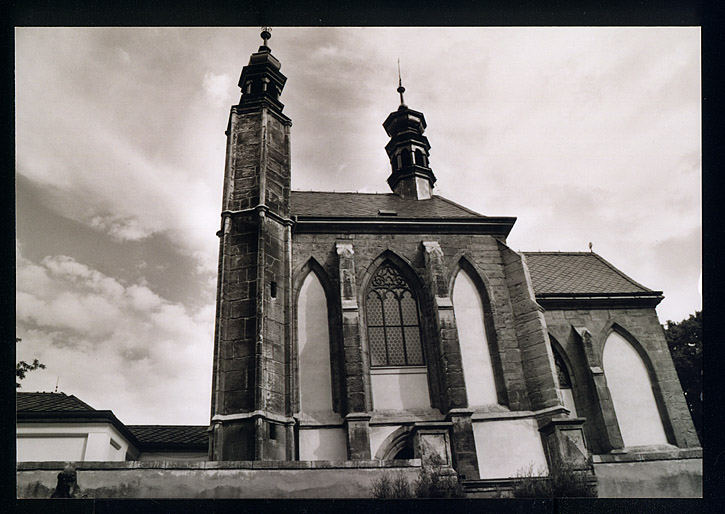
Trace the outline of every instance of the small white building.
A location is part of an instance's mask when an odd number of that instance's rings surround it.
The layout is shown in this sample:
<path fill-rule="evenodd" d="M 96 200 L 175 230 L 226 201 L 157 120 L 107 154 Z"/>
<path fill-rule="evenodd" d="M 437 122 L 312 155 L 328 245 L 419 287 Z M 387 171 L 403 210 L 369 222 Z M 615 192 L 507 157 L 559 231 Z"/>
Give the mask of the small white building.
<path fill-rule="evenodd" d="M 17 406 L 16 461 L 22 462 L 63 461 L 77 462 L 98 461 L 161 460 L 206 460 L 208 447 L 207 426 L 171 425 L 125 425 L 109 410 L 97 410 L 74 396 L 63 393 L 21 392 L 16 394 Z"/>

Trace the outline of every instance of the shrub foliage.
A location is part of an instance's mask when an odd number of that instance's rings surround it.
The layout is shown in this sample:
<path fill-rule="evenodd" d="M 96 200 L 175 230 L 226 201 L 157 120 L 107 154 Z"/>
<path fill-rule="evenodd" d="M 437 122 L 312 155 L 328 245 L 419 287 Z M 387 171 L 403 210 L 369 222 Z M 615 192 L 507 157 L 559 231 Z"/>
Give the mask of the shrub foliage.
<path fill-rule="evenodd" d="M 592 480 L 592 475 L 586 470 L 581 470 L 565 465 L 561 465 L 553 470 L 548 476 L 537 476 L 541 474 L 534 473 L 533 466 L 517 474 L 517 480 L 513 487 L 512 493 L 515 498 L 555 498 L 578 497 L 596 497 L 596 487 Z"/>
<path fill-rule="evenodd" d="M 381 499 L 433 498 L 461 498 L 465 496 L 456 473 L 452 468 L 445 466 L 443 461 L 435 455 L 427 460 L 419 471 L 417 479 L 411 485 L 401 470 L 394 473 L 384 472 L 373 482 L 371 493 L 374 498 Z"/>

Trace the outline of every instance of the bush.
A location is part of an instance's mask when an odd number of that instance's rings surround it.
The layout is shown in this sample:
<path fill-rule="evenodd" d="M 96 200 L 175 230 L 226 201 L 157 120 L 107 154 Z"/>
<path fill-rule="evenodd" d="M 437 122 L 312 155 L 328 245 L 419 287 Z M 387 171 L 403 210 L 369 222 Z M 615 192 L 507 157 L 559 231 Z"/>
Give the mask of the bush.
<path fill-rule="evenodd" d="M 535 474 L 532 464 L 528 469 L 520 472 L 516 476 L 517 480 L 513 487 L 513 494 L 515 498 L 554 498 L 577 497 L 596 497 L 596 487 L 592 482 L 592 476 L 588 471 L 575 469 L 571 466 L 563 465 L 556 468 L 548 476 L 536 476 L 544 473 Z"/>
<path fill-rule="evenodd" d="M 465 496 L 456 473 L 452 468 L 444 466 L 441 458 L 434 454 L 422 467 L 415 483 L 415 496 L 418 498 L 461 498 Z"/>
<path fill-rule="evenodd" d="M 444 466 L 443 460 L 436 456 L 432 456 L 421 468 L 417 478 L 412 487 L 401 470 L 395 473 L 384 472 L 373 482 L 371 493 L 374 498 L 381 499 L 433 498 L 461 498 L 465 496 L 456 473 L 452 468 Z"/>
<path fill-rule="evenodd" d="M 395 473 L 384 472 L 373 482 L 372 489 L 372 497 L 379 499 L 403 499 L 412 497 L 411 486 L 401 470 Z"/>

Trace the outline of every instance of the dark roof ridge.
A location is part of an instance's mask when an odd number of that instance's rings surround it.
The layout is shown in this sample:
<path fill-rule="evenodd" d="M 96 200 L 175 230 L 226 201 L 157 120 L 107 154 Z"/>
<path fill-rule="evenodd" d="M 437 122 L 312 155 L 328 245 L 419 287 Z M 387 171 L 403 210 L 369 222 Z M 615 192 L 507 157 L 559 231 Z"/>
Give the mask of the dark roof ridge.
<path fill-rule="evenodd" d="M 528 254 L 547 255 L 599 255 L 589 251 L 521 251 L 520 253 Z"/>
<path fill-rule="evenodd" d="M 308 190 L 297 190 L 295 189 L 290 192 L 299 193 L 312 193 L 335 194 L 355 194 L 378 195 L 384 195 L 388 196 L 397 195 L 391 192 L 386 193 L 374 192 L 369 192 L 347 191 L 330 191 Z"/>
<path fill-rule="evenodd" d="M 189 425 L 191 424 L 127 424 L 126 426 L 130 428 L 135 427 L 172 427 L 176 428 L 181 427 L 192 427 L 194 428 L 199 427 L 203 427 L 208 428 L 209 425 L 197 424 Z"/>

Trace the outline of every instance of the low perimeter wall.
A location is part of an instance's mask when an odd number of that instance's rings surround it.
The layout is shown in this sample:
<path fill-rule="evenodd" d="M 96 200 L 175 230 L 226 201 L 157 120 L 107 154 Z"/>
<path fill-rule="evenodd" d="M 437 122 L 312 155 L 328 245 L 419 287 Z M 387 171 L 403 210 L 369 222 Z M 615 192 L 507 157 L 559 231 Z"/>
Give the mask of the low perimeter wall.
<path fill-rule="evenodd" d="M 702 487 L 702 449 L 677 449 L 670 451 L 646 452 L 648 453 L 593 455 L 593 463 L 598 485 L 598 496 L 602 498 L 699 498 L 703 496 Z"/>
<path fill-rule="evenodd" d="M 76 469 L 81 497 L 96 498 L 369 498 L 372 482 L 384 471 L 403 473 L 412 483 L 417 477 L 421 464 L 420 459 L 385 461 L 307 461 L 285 462 L 262 461 L 198 462 L 82 462 L 72 463 Z M 50 498 L 56 486 L 58 473 L 66 466 L 66 462 L 23 462 L 17 464 L 17 498 Z"/>

